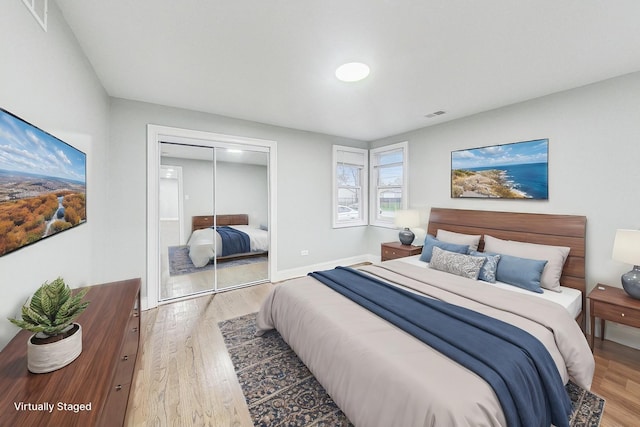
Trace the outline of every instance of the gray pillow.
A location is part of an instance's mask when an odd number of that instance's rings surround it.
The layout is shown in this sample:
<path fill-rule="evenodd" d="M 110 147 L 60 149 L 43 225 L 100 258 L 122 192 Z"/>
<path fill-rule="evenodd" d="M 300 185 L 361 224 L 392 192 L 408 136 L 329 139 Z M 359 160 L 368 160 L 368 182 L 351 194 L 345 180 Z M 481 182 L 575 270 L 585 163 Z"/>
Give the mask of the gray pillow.
<path fill-rule="evenodd" d="M 444 250 L 436 246 L 433 249 L 431 260 L 429 264 L 430 268 L 477 280 L 481 269 L 485 261 L 485 257 L 479 257 L 451 252 Z"/>
<path fill-rule="evenodd" d="M 470 250 L 476 251 L 478 247 L 481 235 L 470 235 L 448 231 L 446 230 L 438 229 L 437 231 L 436 238 L 441 241 L 449 243 L 464 245 L 468 245 Z"/>
<path fill-rule="evenodd" d="M 569 247 L 552 246 L 499 239 L 485 234 L 485 242 L 484 251 L 530 259 L 547 261 L 541 276 L 540 285 L 543 288 L 558 292 L 560 292 L 560 280 L 564 264 L 568 256 L 570 249 Z"/>

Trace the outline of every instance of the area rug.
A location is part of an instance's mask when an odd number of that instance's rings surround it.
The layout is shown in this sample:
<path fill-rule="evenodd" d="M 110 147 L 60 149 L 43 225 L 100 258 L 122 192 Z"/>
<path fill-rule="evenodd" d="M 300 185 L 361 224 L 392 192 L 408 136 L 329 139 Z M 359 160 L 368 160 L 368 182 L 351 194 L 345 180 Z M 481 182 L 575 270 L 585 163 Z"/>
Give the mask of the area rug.
<path fill-rule="evenodd" d="M 346 416 L 336 405 L 323 388 L 282 338 L 277 331 L 271 331 L 260 337 L 256 337 L 255 313 L 218 323 L 222 333 L 255 426 L 273 427 L 278 426 L 353 426 Z M 572 402 L 573 410 L 570 422 L 571 427 L 599 427 L 604 408 L 604 399 L 570 382 L 566 387 Z"/>
<path fill-rule="evenodd" d="M 209 270 L 213 270 L 216 266 L 212 263 L 211 263 L 199 268 L 193 264 L 189 256 L 189 247 L 185 245 L 185 246 L 168 246 L 169 270 L 169 275 L 174 276 L 187 274 Z M 218 269 L 267 261 L 267 256 L 256 256 L 254 257 L 243 258 L 216 263 Z"/>

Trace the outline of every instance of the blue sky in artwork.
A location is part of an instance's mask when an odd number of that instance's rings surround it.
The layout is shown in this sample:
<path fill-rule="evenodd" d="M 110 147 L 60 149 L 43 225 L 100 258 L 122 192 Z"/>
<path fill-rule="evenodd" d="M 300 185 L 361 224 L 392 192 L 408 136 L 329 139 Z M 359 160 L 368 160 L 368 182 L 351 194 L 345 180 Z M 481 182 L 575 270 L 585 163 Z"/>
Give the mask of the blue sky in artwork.
<path fill-rule="evenodd" d="M 545 139 L 531 141 L 478 148 L 465 150 L 455 151 L 451 153 L 452 170 L 459 169 L 469 169 L 474 168 L 537 163 L 548 163 L 548 140 Z"/>
<path fill-rule="evenodd" d="M 0 109 L 0 169 L 67 179 L 75 181 L 86 182 L 86 155 L 78 150 L 52 136 L 5 112 Z"/>

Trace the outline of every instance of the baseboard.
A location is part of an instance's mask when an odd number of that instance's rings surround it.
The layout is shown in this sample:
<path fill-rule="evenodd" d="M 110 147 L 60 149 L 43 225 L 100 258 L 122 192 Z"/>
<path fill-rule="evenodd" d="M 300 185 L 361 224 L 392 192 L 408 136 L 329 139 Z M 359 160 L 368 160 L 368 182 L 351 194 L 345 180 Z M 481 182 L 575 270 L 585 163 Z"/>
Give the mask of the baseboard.
<path fill-rule="evenodd" d="M 629 326 L 617 324 L 613 322 L 607 322 L 605 332 L 605 339 L 636 349 L 640 350 L 640 331 L 637 329 Z M 596 330 L 596 340 L 600 340 L 600 332 L 598 327 Z"/>
<path fill-rule="evenodd" d="M 309 272 L 331 269 L 337 266 L 348 266 L 366 262 L 375 263 L 380 262 L 380 256 L 378 255 L 366 254 L 358 256 L 334 260 L 316 264 L 298 267 L 291 269 L 283 270 L 272 273 L 271 280 L 273 282 L 279 282 L 284 280 L 288 280 L 293 278 L 306 276 Z"/>

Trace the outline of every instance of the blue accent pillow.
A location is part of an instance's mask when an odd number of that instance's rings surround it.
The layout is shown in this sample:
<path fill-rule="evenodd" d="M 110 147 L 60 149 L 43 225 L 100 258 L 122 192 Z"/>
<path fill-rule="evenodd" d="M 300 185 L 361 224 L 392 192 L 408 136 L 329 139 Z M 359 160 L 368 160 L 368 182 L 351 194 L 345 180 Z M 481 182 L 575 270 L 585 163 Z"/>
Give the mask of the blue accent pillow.
<path fill-rule="evenodd" d="M 480 271 L 478 279 L 492 283 L 496 283 L 496 273 L 499 262 L 501 258 L 501 254 L 490 254 L 482 252 L 474 251 L 473 250 L 469 252 L 469 255 L 474 256 L 484 257 L 485 261 Z"/>
<path fill-rule="evenodd" d="M 543 293 L 540 283 L 541 276 L 545 266 L 548 261 L 544 260 L 536 260 L 512 256 L 510 255 L 500 254 L 501 256 L 496 272 L 496 280 L 502 282 L 509 284 L 537 293 Z M 485 252 L 491 255 L 496 255 L 495 253 L 489 252 Z"/>
<path fill-rule="evenodd" d="M 430 262 L 432 257 L 433 247 L 438 247 L 441 249 L 452 252 L 463 254 L 467 254 L 469 250 L 469 245 L 463 245 L 443 242 L 428 234 L 425 239 L 424 244 L 421 255 L 420 260 L 426 262 Z"/>

